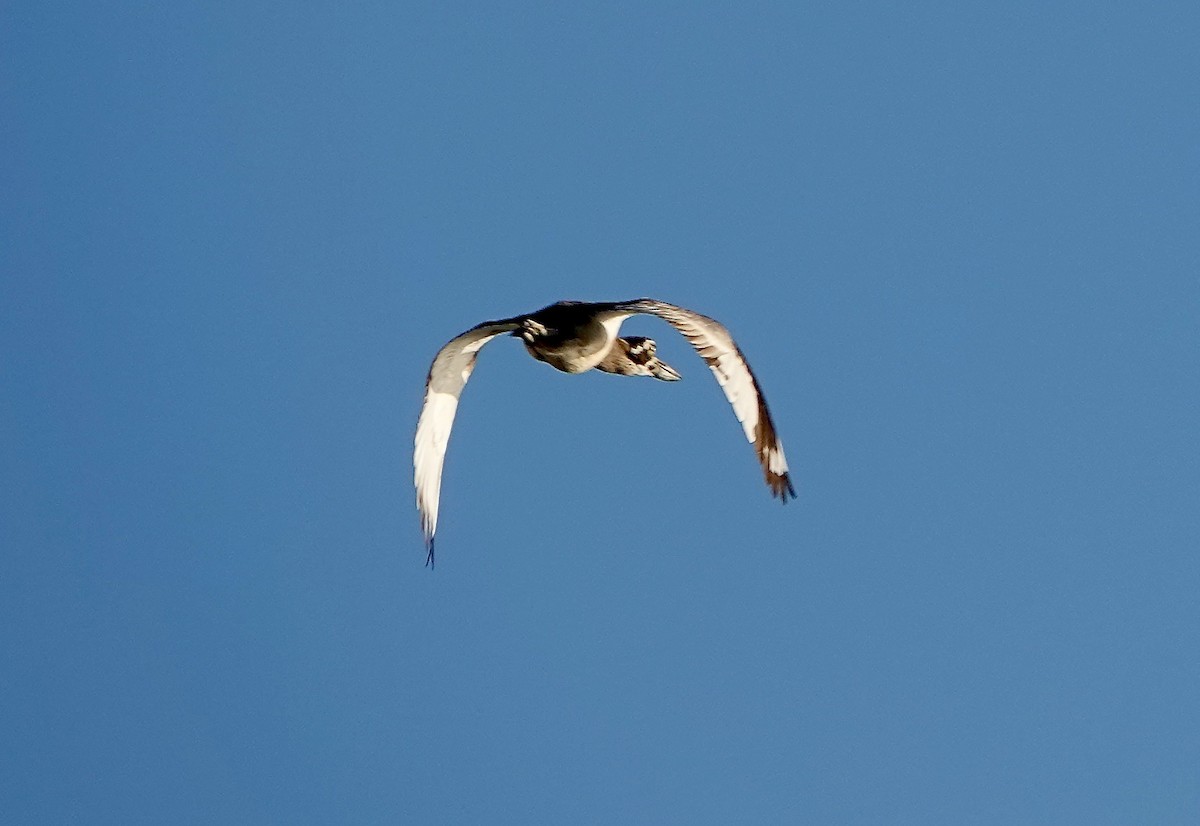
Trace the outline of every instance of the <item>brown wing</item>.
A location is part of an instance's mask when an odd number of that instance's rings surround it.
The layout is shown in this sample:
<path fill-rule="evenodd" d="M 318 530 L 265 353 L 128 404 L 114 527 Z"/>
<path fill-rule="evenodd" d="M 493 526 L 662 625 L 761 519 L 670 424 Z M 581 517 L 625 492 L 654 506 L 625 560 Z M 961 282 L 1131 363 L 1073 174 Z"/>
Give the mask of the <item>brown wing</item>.
<path fill-rule="evenodd" d="M 710 367 L 742 426 L 747 439 L 754 447 L 772 494 L 785 502 L 796 496 L 789 474 L 784 452 L 761 389 L 749 365 L 727 329 L 713 318 L 667 303 L 650 299 L 641 299 L 612 305 L 616 311 L 650 314 L 665 320 L 682 334 Z"/>

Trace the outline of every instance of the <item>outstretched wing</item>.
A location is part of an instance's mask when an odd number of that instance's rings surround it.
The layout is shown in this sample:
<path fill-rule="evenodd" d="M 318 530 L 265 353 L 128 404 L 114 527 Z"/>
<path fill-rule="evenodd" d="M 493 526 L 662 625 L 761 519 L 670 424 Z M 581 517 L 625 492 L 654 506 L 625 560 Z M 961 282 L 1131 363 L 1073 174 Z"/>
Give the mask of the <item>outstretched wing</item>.
<path fill-rule="evenodd" d="M 796 495 L 788 473 L 788 467 L 780 440 L 777 434 L 762 392 L 752 371 L 727 329 L 713 318 L 667 303 L 648 298 L 614 304 L 616 310 L 654 315 L 666 321 L 681 333 L 704 359 L 715 376 L 743 428 L 746 438 L 754 447 L 764 472 L 765 479 L 773 494 L 785 502 Z"/>
<path fill-rule="evenodd" d="M 417 504 L 428 553 L 427 565 L 434 563 L 434 538 L 437 522 L 442 471 L 445 454 L 460 396 L 473 369 L 480 349 L 494 337 L 516 329 L 520 324 L 514 319 L 483 323 L 457 336 L 440 349 L 432 363 L 426 382 L 426 392 L 416 431 L 414 455 L 414 480 Z"/>

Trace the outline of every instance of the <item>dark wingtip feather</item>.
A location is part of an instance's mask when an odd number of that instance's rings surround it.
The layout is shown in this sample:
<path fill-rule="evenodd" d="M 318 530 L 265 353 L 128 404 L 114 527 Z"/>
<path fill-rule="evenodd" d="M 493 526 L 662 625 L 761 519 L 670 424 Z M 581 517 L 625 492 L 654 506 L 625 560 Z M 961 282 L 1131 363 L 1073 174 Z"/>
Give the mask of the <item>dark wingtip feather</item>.
<path fill-rule="evenodd" d="M 431 537 L 427 542 L 427 554 L 426 567 L 435 568 L 435 551 L 433 538 Z"/>
<path fill-rule="evenodd" d="M 789 474 L 775 474 L 768 471 L 766 475 L 767 479 L 767 483 L 771 490 L 773 497 L 779 498 L 785 505 L 789 498 L 796 499 L 797 495 L 794 488 Z"/>

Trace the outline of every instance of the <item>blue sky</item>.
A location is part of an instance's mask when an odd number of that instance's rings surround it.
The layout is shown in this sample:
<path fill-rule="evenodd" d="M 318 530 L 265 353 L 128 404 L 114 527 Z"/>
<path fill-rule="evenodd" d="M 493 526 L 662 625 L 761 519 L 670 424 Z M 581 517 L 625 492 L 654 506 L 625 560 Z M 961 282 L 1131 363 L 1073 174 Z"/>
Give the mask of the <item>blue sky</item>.
<path fill-rule="evenodd" d="M 373 4 L 7 4 L 0 14 L 0 372 L 0 814 L 13 823 L 1195 823 L 1200 811 L 1200 194 L 1199 13 L 1194 3 Z M 732 329 L 763 383 L 790 458 L 799 501 L 774 503 L 716 383 L 679 336 L 654 318 L 631 321 L 686 378 L 675 384 L 553 372 L 504 339 L 488 347 L 465 395 L 446 464 L 437 571 L 426 570 L 411 489 L 411 443 L 428 363 L 441 344 L 470 325 L 563 299 L 661 298 L 715 316 Z"/>

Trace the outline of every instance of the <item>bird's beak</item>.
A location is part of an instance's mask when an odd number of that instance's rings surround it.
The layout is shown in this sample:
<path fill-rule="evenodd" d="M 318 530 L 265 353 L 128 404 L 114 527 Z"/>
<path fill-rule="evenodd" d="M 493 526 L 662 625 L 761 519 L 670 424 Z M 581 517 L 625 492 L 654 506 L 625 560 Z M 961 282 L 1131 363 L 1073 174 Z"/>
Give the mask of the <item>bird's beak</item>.
<path fill-rule="evenodd" d="M 682 378 L 681 374 L 663 362 L 656 360 L 649 367 L 656 378 L 666 381 L 676 381 Z"/>

